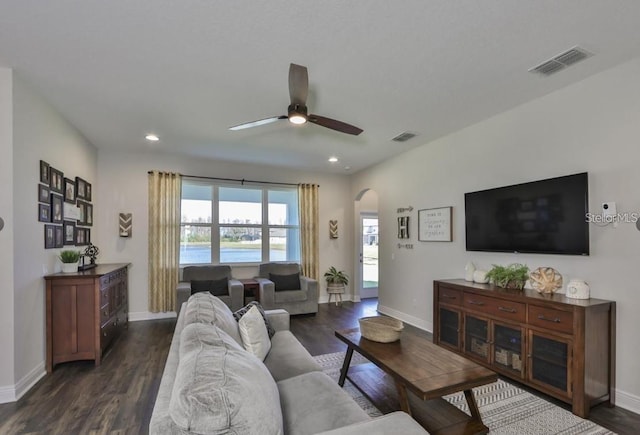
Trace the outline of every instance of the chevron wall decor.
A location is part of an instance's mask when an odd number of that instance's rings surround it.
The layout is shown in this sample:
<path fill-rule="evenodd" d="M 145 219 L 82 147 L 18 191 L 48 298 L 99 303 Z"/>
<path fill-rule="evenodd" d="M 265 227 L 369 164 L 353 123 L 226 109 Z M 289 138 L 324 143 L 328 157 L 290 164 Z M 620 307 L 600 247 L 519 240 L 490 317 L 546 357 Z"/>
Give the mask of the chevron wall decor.
<path fill-rule="evenodd" d="M 338 221 L 336 220 L 331 220 L 329 221 L 330 239 L 337 239 L 338 237 Z"/>
<path fill-rule="evenodd" d="M 119 233 L 120 237 L 132 237 L 132 213 L 119 213 Z"/>

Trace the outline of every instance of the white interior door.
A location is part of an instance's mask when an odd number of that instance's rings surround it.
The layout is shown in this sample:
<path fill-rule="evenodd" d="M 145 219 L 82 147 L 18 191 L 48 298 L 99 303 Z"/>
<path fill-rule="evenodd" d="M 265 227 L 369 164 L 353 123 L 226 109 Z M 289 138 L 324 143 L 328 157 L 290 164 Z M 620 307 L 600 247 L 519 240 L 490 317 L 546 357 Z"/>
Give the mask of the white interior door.
<path fill-rule="evenodd" d="M 378 297 L 378 247 L 379 243 L 378 224 L 378 216 L 374 213 L 362 213 L 360 217 L 360 231 L 361 235 L 360 254 L 360 275 L 361 279 L 360 286 L 360 294 L 361 298 L 371 298 Z"/>

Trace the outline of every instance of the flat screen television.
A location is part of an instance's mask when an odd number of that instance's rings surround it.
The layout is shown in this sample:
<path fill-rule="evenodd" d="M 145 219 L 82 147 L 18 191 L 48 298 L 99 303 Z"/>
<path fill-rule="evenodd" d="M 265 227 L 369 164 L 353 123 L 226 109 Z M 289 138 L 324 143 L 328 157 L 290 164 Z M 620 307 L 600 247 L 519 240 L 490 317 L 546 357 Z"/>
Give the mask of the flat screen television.
<path fill-rule="evenodd" d="M 577 174 L 480 191 L 465 193 L 465 215 L 466 247 L 467 251 L 512 252 L 575 255 L 589 255 L 589 230 L 586 214 L 588 210 L 588 173 Z"/>

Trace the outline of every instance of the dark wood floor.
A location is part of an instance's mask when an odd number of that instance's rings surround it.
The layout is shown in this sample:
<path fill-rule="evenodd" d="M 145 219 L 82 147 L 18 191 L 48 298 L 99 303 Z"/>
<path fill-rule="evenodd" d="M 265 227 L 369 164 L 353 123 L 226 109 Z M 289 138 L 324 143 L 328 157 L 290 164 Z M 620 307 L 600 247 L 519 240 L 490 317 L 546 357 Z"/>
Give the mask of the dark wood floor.
<path fill-rule="evenodd" d="M 75 362 L 58 365 L 53 373 L 44 378 L 16 403 L 0 405 L 0 434 L 144 434 L 148 432 L 148 425 L 158 389 L 175 324 L 175 319 L 130 323 L 129 331 L 109 349 L 101 367 L 95 368 L 92 362 Z M 367 300 L 360 303 L 345 302 L 340 306 L 322 304 L 316 316 L 295 316 L 291 322 L 291 330 L 313 355 L 343 351 L 347 347 L 334 336 L 334 330 L 358 326 L 357 318 L 376 314 L 377 300 Z M 640 416 L 620 408 L 609 408 L 600 405 L 591 411 L 591 420 L 620 434 L 636 434 L 640 425 Z"/>

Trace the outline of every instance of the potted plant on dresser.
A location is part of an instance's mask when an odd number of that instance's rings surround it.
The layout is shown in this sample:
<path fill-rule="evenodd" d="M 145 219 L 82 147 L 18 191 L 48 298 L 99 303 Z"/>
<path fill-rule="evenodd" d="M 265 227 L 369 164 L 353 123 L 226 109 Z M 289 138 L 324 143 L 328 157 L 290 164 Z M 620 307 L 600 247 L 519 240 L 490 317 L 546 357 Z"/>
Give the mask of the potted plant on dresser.
<path fill-rule="evenodd" d="M 331 266 L 324 275 L 327 285 L 327 291 L 329 295 L 329 303 L 331 300 L 331 296 L 334 295 L 336 299 L 335 302 L 337 306 L 339 297 L 341 303 L 342 301 L 341 295 L 345 293 L 345 286 L 348 285 L 349 279 L 348 275 L 343 271 L 339 271 L 333 266 Z"/>
<path fill-rule="evenodd" d="M 60 252 L 59 258 L 62 263 L 62 273 L 74 273 L 78 271 L 78 264 L 80 257 L 79 251 L 69 250 L 64 250 Z"/>

